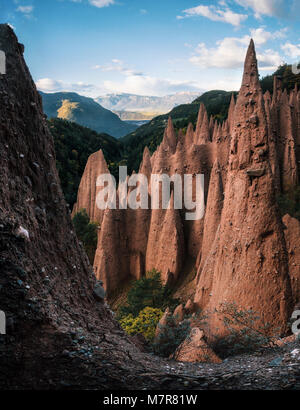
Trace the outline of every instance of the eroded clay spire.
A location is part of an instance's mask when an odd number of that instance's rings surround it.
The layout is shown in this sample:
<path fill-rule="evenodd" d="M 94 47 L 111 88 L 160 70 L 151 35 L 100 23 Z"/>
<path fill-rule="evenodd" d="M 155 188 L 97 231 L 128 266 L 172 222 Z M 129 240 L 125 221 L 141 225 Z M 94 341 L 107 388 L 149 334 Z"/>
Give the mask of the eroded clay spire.
<path fill-rule="evenodd" d="M 201 103 L 198 114 L 197 122 L 196 127 L 194 139 L 194 143 L 197 144 L 200 135 L 202 124 L 203 119 L 205 111 L 206 111 L 205 107 L 203 103 Z"/>

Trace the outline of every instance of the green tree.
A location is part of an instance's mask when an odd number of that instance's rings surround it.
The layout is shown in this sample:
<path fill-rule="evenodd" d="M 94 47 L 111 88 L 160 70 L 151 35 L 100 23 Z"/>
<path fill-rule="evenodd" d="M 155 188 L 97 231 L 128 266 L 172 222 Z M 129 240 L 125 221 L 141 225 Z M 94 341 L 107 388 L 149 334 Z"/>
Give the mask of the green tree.
<path fill-rule="evenodd" d="M 143 334 L 146 340 L 153 341 L 155 334 L 156 328 L 159 321 L 163 315 L 163 311 L 162 310 L 150 307 L 145 307 L 135 319 L 132 314 L 130 314 L 121 319 L 120 323 L 122 327 L 126 332 L 126 333 L 130 335 Z"/>
<path fill-rule="evenodd" d="M 292 217 L 296 218 L 300 221 L 300 186 L 296 186 L 298 187 L 292 187 L 286 192 L 278 197 L 277 200 L 279 205 L 280 211 L 282 216 L 288 214 Z"/>
<path fill-rule="evenodd" d="M 163 357 L 168 357 L 173 354 L 183 341 L 189 336 L 191 329 L 190 320 L 186 319 L 179 323 L 177 323 L 175 316 L 170 316 L 166 318 L 166 325 L 158 325 L 160 330 L 158 337 L 154 340 L 153 349 L 156 354 Z"/>
<path fill-rule="evenodd" d="M 279 66 L 277 70 L 271 75 L 266 76 L 261 80 L 261 84 L 263 91 L 264 92 L 269 91 L 272 95 L 273 91 L 273 82 L 274 76 L 276 76 L 280 78 L 282 82 L 282 89 L 286 89 L 290 91 L 295 88 L 296 83 L 299 89 L 300 83 L 300 74 L 295 75 L 292 71 L 292 66 L 287 64 L 282 64 L 284 65 Z"/>
<path fill-rule="evenodd" d="M 85 209 L 81 209 L 74 217 L 73 220 L 74 227 L 78 238 L 83 244 L 91 264 L 93 264 L 95 254 L 97 247 L 97 234 L 98 224 L 91 222 L 87 213 Z"/>
<path fill-rule="evenodd" d="M 274 345 L 274 343 L 280 336 L 279 330 L 274 330 L 271 324 L 263 322 L 258 314 L 251 309 L 247 310 L 244 310 L 238 307 L 235 303 L 223 302 L 215 312 L 221 317 L 223 317 L 223 321 L 227 334 L 224 336 L 216 336 L 210 345 L 219 357 L 224 358 L 238 354 L 254 352 L 264 347 Z"/>
<path fill-rule="evenodd" d="M 171 291 L 168 287 L 163 285 L 161 279 L 161 274 L 154 269 L 146 274 L 147 275 L 139 280 L 135 281 L 127 296 L 127 303 L 119 309 L 118 317 L 122 318 L 131 314 L 136 318 L 142 310 L 147 307 L 155 308 L 165 310 L 167 306 L 174 307 L 178 304 L 178 300 L 173 299 L 171 296 Z"/>
<path fill-rule="evenodd" d="M 118 175 L 118 163 L 121 159 L 122 155 L 122 144 L 114 138 L 104 133 L 100 134 L 92 130 L 69 121 L 65 120 L 52 118 L 48 122 L 48 126 L 53 136 L 55 146 L 57 167 L 59 174 L 64 195 L 66 200 L 72 208 L 76 200 L 78 189 L 88 158 L 92 154 L 101 149 L 107 162 L 109 169 L 116 178 Z"/>

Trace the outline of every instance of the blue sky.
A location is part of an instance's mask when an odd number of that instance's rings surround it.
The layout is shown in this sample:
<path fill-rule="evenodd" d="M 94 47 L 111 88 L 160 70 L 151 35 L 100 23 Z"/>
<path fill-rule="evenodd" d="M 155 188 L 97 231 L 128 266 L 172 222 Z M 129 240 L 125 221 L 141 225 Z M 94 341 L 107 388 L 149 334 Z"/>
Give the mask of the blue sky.
<path fill-rule="evenodd" d="M 282 62 L 295 62 L 300 60 L 300 0 L 228 0 L 215 2 L 202 0 L 0 0 L 0 20 L 13 26 L 21 42 L 25 44 L 25 56 L 33 77 L 39 88 L 46 92 L 67 90 L 94 97 L 105 94 L 126 92 L 143 95 L 164 95 L 182 91 L 194 91 L 216 89 L 237 90 L 240 86 L 243 62 L 250 37 L 254 38 L 257 49 L 261 75 L 272 72 Z"/>

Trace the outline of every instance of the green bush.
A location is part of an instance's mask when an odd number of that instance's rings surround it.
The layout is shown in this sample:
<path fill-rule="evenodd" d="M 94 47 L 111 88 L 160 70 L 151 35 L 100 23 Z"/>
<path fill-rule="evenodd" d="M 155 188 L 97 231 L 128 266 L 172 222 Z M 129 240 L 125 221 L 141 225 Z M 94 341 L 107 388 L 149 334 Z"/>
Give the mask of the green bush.
<path fill-rule="evenodd" d="M 211 345 L 212 348 L 219 357 L 224 358 L 238 354 L 255 352 L 261 348 L 271 345 L 275 340 L 279 338 L 272 329 L 270 323 L 260 324 L 260 317 L 252 310 L 242 310 L 234 303 L 223 303 L 219 310 L 214 311 L 223 316 L 223 321 L 228 334 L 225 336 L 215 337 Z"/>
<path fill-rule="evenodd" d="M 300 221 L 300 186 L 296 186 L 298 187 L 289 188 L 287 192 L 279 196 L 277 199 L 280 210 L 282 216 L 288 214 L 292 217 L 296 218 Z"/>
<path fill-rule="evenodd" d="M 118 317 L 120 319 L 131 314 L 133 317 L 137 317 L 142 310 L 147 307 L 158 309 L 165 310 L 168 306 L 172 308 L 178 304 L 178 300 L 172 298 L 170 289 L 162 284 L 160 272 L 154 270 L 147 272 L 146 276 L 134 282 L 127 296 L 127 301 L 126 305 L 119 308 Z"/>
<path fill-rule="evenodd" d="M 86 252 L 89 258 L 91 264 L 93 264 L 96 250 L 97 248 L 97 234 L 98 224 L 91 222 L 87 213 L 85 209 L 81 209 L 73 218 L 73 223 L 77 237 L 83 244 Z"/>
<path fill-rule="evenodd" d="M 186 319 L 178 324 L 176 320 L 173 316 L 168 316 L 166 325 L 160 325 L 159 323 L 160 332 L 153 345 L 153 349 L 156 354 L 163 357 L 168 357 L 173 354 L 180 345 L 189 335 L 191 330 L 190 321 Z"/>
<path fill-rule="evenodd" d="M 163 314 L 162 310 L 149 307 L 145 307 L 139 314 L 135 319 L 132 314 L 130 314 L 120 320 L 120 324 L 127 334 L 131 335 L 142 334 L 146 340 L 151 341 L 154 339 L 157 325 Z"/>

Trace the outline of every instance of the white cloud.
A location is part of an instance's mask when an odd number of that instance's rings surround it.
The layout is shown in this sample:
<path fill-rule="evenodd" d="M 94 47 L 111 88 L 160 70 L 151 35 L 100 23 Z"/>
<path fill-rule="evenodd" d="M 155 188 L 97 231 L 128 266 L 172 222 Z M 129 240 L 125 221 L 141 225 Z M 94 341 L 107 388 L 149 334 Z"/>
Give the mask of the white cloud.
<path fill-rule="evenodd" d="M 101 85 L 86 84 L 81 82 L 75 83 L 67 83 L 49 78 L 40 79 L 36 81 L 36 85 L 39 90 L 47 93 L 62 92 L 76 92 L 80 94 L 94 98 L 100 95 L 108 93 L 124 93 L 144 95 L 162 96 L 178 92 L 199 91 L 203 91 L 203 87 L 196 83 L 189 81 L 172 81 L 165 79 L 161 79 L 149 76 L 133 76 L 125 77 L 124 81 L 116 82 L 110 81 L 106 81 Z"/>
<path fill-rule="evenodd" d="M 295 58 L 296 58 L 300 57 L 300 44 L 293 44 L 288 42 L 281 46 L 281 48 L 285 53 L 288 57 Z"/>
<path fill-rule="evenodd" d="M 161 96 L 178 92 L 185 91 L 196 91 L 200 90 L 199 84 L 189 81 L 173 81 L 165 79 L 161 79 L 154 77 L 144 75 L 144 76 L 127 76 L 123 82 L 119 82 L 105 81 L 104 86 L 109 93 L 121 93 L 119 92 L 127 93 L 143 95 L 159 95 Z"/>
<path fill-rule="evenodd" d="M 228 23 L 236 27 L 240 26 L 242 22 L 246 20 L 248 16 L 243 14 L 239 14 L 234 12 L 227 7 L 223 10 L 214 6 L 199 5 L 199 6 L 189 9 L 183 10 L 183 15 L 176 17 L 179 19 L 196 16 L 202 16 L 207 18 L 213 21 L 216 21 Z M 225 3 L 221 3 L 221 5 L 225 5 Z"/>
<path fill-rule="evenodd" d="M 258 64 L 261 71 L 275 71 L 278 67 L 279 65 L 283 64 L 283 60 L 279 53 L 278 52 L 271 49 L 267 49 L 260 53 L 257 53 Z"/>
<path fill-rule="evenodd" d="M 250 30 L 251 34 L 251 36 L 253 39 L 256 45 L 259 46 L 264 44 L 270 40 L 275 39 L 281 39 L 285 37 L 286 37 L 286 33 L 287 29 L 283 29 L 275 32 L 269 32 L 264 29 L 264 27 L 260 27 L 260 28 Z"/>
<path fill-rule="evenodd" d="M 32 5 L 27 5 L 29 6 L 17 6 L 19 7 L 15 10 L 22 13 L 26 15 L 27 15 L 31 14 L 34 8 Z"/>
<path fill-rule="evenodd" d="M 124 76 L 124 80 L 114 81 L 107 80 L 102 83 L 107 93 L 121 93 L 119 92 L 143 95 L 162 95 L 174 93 L 182 91 L 198 91 L 200 88 L 198 84 L 190 81 L 173 81 L 154 77 L 127 67 L 123 61 L 115 58 L 108 65 L 97 65 L 91 68 L 93 69 L 97 69 L 103 72 L 118 72 Z"/>
<path fill-rule="evenodd" d="M 47 93 L 60 92 L 60 91 L 81 92 L 87 94 L 93 91 L 96 87 L 96 86 L 82 82 L 72 83 L 64 83 L 63 81 L 51 79 L 52 78 L 43 78 L 36 81 L 36 85 L 39 90 Z"/>
<path fill-rule="evenodd" d="M 109 6 L 115 4 L 115 0 L 88 0 L 89 4 L 98 8 L 101 8 Z M 71 2 L 78 3 L 82 3 L 82 0 L 70 0 Z"/>
<path fill-rule="evenodd" d="M 109 6 L 115 4 L 115 0 L 89 0 L 89 3 L 94 6 L 98 8 L 101 8 Z"/>
<path fill-rule="evenodd" d="M 242 72 L 240 73 L 236 73 L 236 75 L 232 75 L 227 77 L 225 76 L 223 79 L 210 81 L 205 81 L 205 89 L 208 90 L 217 90 L 232 91 L 236 90 L 237 92 L 240 88 L 242 79 Z"/>
<path fill-rule="evenodd" d="M 36 81 L 36 85 L 39 90 L 46 92 L 52 92 L 57 91 L 61 89 L 61 82 L 48 78 L 44 78 Z"/>
<path fill-rule="evenodd" d="M 240 38 L 234 37 L 228 37 L 218 41 L 216 47 L 208 48 L 205 43 L 201 43 L 197 46 L 195 55 L 189 59 L 191 62 L 203 69 L 211 68 L 234 69 L 242 68 L 243 66 L 246 53 L 251 37 L 247 35 Z M 283 62 L 278 52 L 269 49 L 262 51 L 258 51 L 257 56 L 261 70 L 270 70 L 275 69 Z M 260 45 L 267 41 L 266 37 L 268 37 L 267 32 L 259 32 L 258 34 L 253 31 L 252 34 L 260 35 Z"/>
<path fill-rule="evenodd" d="M 91 68 L 95 70 L 100 70 L 104 72 L 115 72 L 113 71 L 119 72 L 124 75 L 127 76 L 141 76 L 144 74 L 141 72 L 139 72 L 125 66 L 124 65 L 123 61 L 122 61 L 118 59 L 113 59 L 110 64 L 104 65 L 96 65 L 92 67 Z"/>
<path fill-rule="evenodd" d="M 267 16 L 281 18 L 294 18 L 298 16 L 299 12 L 300 0 L 235 0 L 236 3 L 243 7 L 247 9 L 252 9 L 257 19 L 263 16 Z"/>

